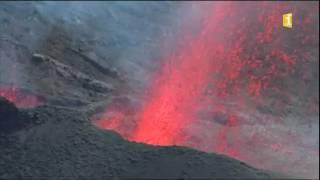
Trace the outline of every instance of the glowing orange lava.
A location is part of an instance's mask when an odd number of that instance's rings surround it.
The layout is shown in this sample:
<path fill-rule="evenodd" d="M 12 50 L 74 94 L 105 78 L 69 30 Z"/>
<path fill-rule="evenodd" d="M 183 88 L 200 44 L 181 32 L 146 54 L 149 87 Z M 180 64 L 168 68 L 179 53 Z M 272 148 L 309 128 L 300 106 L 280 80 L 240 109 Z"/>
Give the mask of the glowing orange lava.
<path fill-rule="evenodd" d="M 0 90 L 0 96 L 4 97 L 14 104 L 18 107 L 25 108 L 30 108 L 38 106 L 43 104 L 44 103 L 44 99 L 32 94 L 31 93 L 24 90 L 22 90 L 13 86 L 9 86 L 1 85 Z"/>

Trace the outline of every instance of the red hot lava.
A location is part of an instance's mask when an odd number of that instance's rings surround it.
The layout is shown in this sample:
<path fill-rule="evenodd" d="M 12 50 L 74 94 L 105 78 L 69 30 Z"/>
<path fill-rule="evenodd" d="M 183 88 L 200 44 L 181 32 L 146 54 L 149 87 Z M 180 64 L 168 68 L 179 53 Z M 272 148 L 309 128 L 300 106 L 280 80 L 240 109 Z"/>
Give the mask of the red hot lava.
<path fill-rule="evenodd" d="M 4 97 L 14 104 L 18 107 L 25 108 L 30 108 L 38 106 L 43 104 L 44 101 L 43 98 L 41 98 L 37 96 L 32 94 L 32 93 L 22 89 L 17 88 L 13 86 L 8 86 L 2 85 L 0 88 L 0 96 Z"/>
<path fill-rule="evenodd" d="M 151 91 L 151 98 L 144 105 L 138 121 L 137 128 L 129 139 L 152 144 L 165 145 L 180 144 L 178 143 L 184 141 L 183 132 L 184 125 L 188 124 L 193 121 L 192 117 L 199 98 L 203 92 L 210 79 L 210 74 L 212 71 L 214 66 L 214 61 L 219 61 L 223 60 L 219 56 L 222 52 L 224 48 L 218 49 L 219 48 L 213 49 L 211 47 L 217 47 L 222 46 L 219 41 L 214 39 L 207 41 L 210 32 L 217 27 L 223 20 L 226 13 L 225 9 L 217 9 L 211 21 L 206 23 L 204 29 L 195 40 L 191 41 L 191 45 L 183 48 L 175 55 L 165 61 L 168 63 L 164 65 L 162 71 L 155 81 L 155 83 Z M 216 59 L 211 59 L 211 54 L 212 52 L 216 53 Z"/>

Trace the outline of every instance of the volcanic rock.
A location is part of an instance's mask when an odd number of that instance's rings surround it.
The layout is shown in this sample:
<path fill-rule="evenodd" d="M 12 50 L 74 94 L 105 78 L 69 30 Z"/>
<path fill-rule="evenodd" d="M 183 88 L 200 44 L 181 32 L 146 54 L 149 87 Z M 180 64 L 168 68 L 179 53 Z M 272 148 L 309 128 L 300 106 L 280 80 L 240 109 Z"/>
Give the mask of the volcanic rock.
<path fill-rule="evenodd" d="M 5 146 L 0 142 L 0 178 L 26 178 L 24 177 L 36 178 L 40 177 L 47 178 L 59 178 L 63 177 L 72 178 L 98 179 L 105 178 L 229 178 L 250 178 L 254 179 L 263 178 L 270 178 L 271 176 L 260 170 L 251 167 L 239 161 L 227 157 L 223 155 L 210 154 L 183 147 L 160 147 L 125 141 L 118 135 L 111 131 L 99 129 L 92 125 L 85 114 L 75 110 L 46 106 L 42 106 L 35 109 L 25 109 L 24 113 L 30 115 L 19 118 L 17 115 L 19 110 L 11 103 L 1 97 L 0 106 L 1 128 L 8 127 L 5 120 L 12 122 L 17 123 L 21 120 L 28 122 L 38 119 L 40 124 L 21 129 L 15 133 L 5 134 L 1 139 L 14 139 L 14 141 L 8 141 Z M 4 117 L 10 117 L 6 119 Z"/>
<path fill-rule="evenodd" d="M 18 110 L 14 104 L 10 102 L 6 99 L 2 97 L 0 97 L 0 131 L 5 131 L 10 130 L 17 127 L 21 124 L 20 120 L 18 116 Z"/>
<path fill-rule="evenodd" d="M 84 87 L 100 92 L 110 91 L 114 89 L 113 88 L 110 84 L 107 84 L 101 81 L 99 81 L 81 72 L 77 71 L 71 67 L 64 64 L 48 56 L 40 54 L 33 54 L 33 60 L 37 63 L 39 63 L 43 62 L 51 64 L 58 73 L 62 76 L 66 78 L 76 80 L 74 81 L 79 81 L 82 85 Z"/>

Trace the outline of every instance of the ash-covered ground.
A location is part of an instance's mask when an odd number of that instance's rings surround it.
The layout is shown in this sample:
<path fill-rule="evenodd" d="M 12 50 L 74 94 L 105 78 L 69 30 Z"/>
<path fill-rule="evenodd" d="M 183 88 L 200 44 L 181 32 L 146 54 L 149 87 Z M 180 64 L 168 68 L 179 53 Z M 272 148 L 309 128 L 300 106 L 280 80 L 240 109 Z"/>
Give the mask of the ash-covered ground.
<path fill-rule="evenodd" d="M 318 2 L 267 2 L 261 3 L 193 2 L 0 2 L 0 94 L 21 109 L 17 109 L 1 98 L 0 120 L 1 138 L 0 178 L 25 177 L 72 177 L 79 178 L 122 177 L 149 178 L 153 177 L 172 178 L 202 177 L 221 178 L 269 178 L 276 173 L 288 177 L 319 178 L 319 93 L 319 19 Z M 281 25 L 282 13 L 293 12 L 294 29 L 284 29 Z M 165 145 L 190 147 L 156 147 L 151 145 Z M 150 145 L 138 144 L 127 140 L 145 143 Z M 245 164 L 265 170 L 256 170 Z"/>

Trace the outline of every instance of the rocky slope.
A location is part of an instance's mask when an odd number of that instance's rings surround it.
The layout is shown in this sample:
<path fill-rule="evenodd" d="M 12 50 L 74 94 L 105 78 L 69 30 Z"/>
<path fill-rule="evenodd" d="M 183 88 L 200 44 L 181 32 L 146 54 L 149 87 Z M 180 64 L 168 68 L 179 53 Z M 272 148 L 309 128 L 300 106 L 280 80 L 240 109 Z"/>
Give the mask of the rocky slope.
<path fill-rule="evenodd" d="M 242 162 L 227 157 L 222 155 L 213 154 L 209 154 L 186 148 L 180 147 L 157 147 L 125 141 L 118 135 L 110 131 L 98 129 L 91 124 L 85 114 L 74 110 L 68 110 L 61 108 L 46 106 L 33 109 L 18 109 L 4 98 L 0 98 L 0 120 L 1 126 L 0 137 L 0 178 L 7 178 L 83 178 L 93 179 L 110 178 L 226 178 L 250 178 L 254 179 L 263 178 L 270 178 L 269 174 L 251 167 Z"/>

